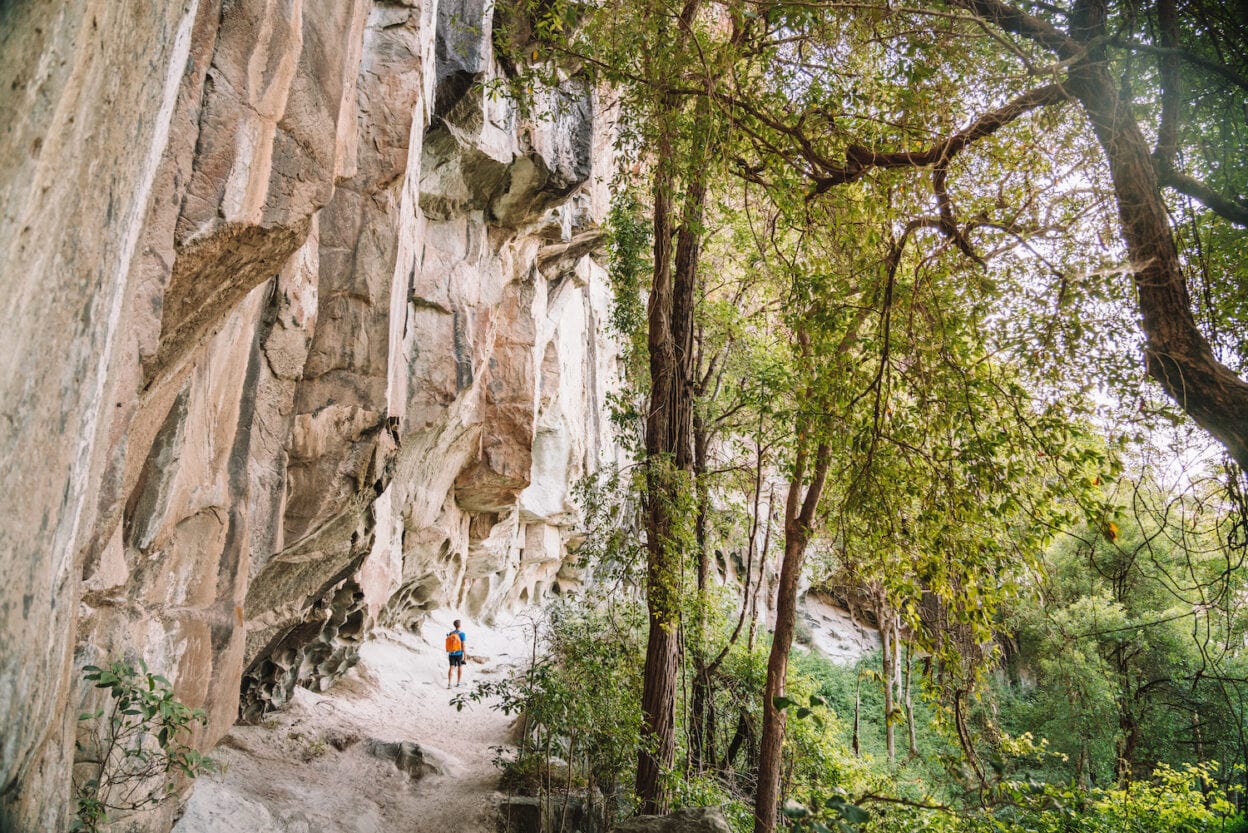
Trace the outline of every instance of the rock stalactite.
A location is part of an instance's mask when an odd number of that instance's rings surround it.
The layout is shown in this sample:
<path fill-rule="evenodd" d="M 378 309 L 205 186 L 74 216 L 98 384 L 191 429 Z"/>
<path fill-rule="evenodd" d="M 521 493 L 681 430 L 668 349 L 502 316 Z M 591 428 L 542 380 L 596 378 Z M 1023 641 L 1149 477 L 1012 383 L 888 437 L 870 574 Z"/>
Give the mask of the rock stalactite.
<path fill-rule="evenodd" d="M 491 4 L 475 0 L 357 0 L 315 5 L 296 0 L 53 0 L 0 6 L 0 277 L 9 331 L 0 359 L 0 461 L 6 517 L 0 540 L 0 829 L 65 829 L 76 715 L 98 695 L 78 685 L 78 666 L 114 657 L 142 658 L 173 680 L 178 697 L 210 715 L 195 743 L 206 749 L 236 721 L 281 705 L 295 684 L 322 688 L 357 661 L 359 643 L 374 624 L 417 625 L 428 610 L 447 606 L 482 617 L 576 584 L 565 562 L 573 482 L 617 454 L 601 406 L 618 370 L 603 324 L 610 293 L 596 259 L 612 167 L 607 109 L 594 91 L 573 76 L 525 112 L 490 91 L 503 71 L 492 52 Z M 160 813 L 137 820 L 152 831 L 169 823 Z"/>

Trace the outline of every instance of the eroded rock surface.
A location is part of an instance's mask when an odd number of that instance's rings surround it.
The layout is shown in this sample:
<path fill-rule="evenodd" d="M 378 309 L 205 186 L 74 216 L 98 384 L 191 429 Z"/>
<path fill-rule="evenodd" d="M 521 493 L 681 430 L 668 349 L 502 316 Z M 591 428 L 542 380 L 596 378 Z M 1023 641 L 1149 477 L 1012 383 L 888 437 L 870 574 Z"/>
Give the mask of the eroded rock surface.
<path fill-rule="evenodd" d="M 172 680 L 180 698 L 210 715 L 195 743 L 212 746 L 242 713 L 253 720 L 287 701 L 296 684 L 319 690 L 357 663 L 361 641 L 375 624 L 410 625 L 448 606 L 480 618 L 560 592 L 576 580 L 565 564 L 573 482 L 616 454 L 602 407 L 618 354 L 603 331 L 609 294 L 595 252 L 613 162 L 602 105 L 584 83 L 570 77 L 525 119 L 510 102 L 484 93 L 501 71 L 491 51 L 491 4 L 470 0 L 351 0 L 323 5 L 291 0 L 162 0 L 61 2 L 0 5 L 0 275 L 9 330 L 0 359 L 0 453 L 6 513 L 0 544 L 0 829 L 65 829 L 76 714 L 97 702 L 97 692 L 79 687 L 77 667 L 117 657 L 141 658 Z M 148 830 L 168 827 L 164 810 L 134 821 Z"/>

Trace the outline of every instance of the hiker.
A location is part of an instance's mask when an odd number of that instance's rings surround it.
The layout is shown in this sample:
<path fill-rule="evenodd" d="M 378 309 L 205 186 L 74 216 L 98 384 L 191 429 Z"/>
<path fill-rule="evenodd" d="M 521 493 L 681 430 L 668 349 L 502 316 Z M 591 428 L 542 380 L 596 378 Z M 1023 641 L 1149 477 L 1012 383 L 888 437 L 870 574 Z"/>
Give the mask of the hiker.
<path fill-rule="evenodd" d="M 465 660 L 465 650 L 466 636 L 460 628 L 461 623 L 458 619 L 453 622 L 454 629 L 446 635 L 446 647 L 449 663 L 447 681 L 447 688 L 450 689 L 452 673 L 458 669 L 456 683 L 456 687 L 462 684 L 462 673 Z"/>

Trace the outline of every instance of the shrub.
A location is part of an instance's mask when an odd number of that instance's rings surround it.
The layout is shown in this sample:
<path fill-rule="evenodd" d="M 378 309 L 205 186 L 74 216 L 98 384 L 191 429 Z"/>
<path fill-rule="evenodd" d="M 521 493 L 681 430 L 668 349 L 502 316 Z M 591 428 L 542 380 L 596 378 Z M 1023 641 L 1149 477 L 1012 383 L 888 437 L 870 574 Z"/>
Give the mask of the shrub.
<path fill-rule="evenodd" d="M 157 805 L 174 791 L 177 776 L 193 779 L 199 774 L 215 769 L 215 762 L 184 743 L 194 725 L 207 723 L 204 711 L 190 708 L 175 698 L 170 683 L 165 677 L 151 673 L 140 658 L 139 669 L 119 659 L 104 668 L 88 664 L 83 670 L 83 679 L 100 689 L 109 689 L 110 702 L 102 708 L 78 716 L 85 730 L 79 733 L 77 762 L 88 767 L 92 775 L 81 782 L 75 777 L 74 790 L 76 810 L 71 830 L 93 833 L 109 820 L 109 813 L 133 811 Z"/>

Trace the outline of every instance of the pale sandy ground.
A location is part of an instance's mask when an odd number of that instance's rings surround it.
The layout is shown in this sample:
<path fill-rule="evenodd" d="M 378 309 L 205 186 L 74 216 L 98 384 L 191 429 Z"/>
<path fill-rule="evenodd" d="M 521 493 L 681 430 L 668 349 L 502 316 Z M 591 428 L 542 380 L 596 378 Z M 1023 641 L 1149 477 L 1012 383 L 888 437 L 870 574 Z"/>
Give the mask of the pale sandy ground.
<path fill-rule="evenodd" d="M 493 763 L 497 747 L 507 744 L 513 719 L 481 702 L 457 711 L 450 699 L 479 680 L 502 678 L 508 670 L 529 660 L 533 626 L 524 618 L 489 629 L 464 620 L 469 660 L 462 688 L 447 691 L 444 635 L 450 628 L 449 617 L 436 617 L 423 627 L 424 636 L 380 630 L 363 647 L 361 664 L 322 695 L 300 688 L 291 706 L 259 726 L 237 726 L 211 754 L 225 767 L 222 773 L 199 778 L 174 833 L 456 833 L 493 833 L 499 771 Z M 415 780 L 390 762 L 368 753 L 369 739 L 383 742 L 410 741 L 418 744 L 442 771 Z"/>

